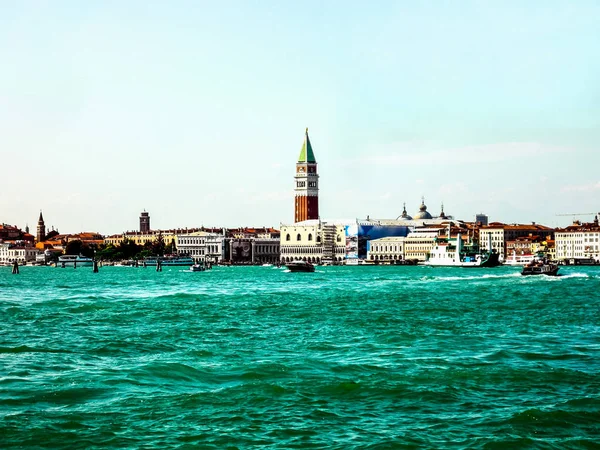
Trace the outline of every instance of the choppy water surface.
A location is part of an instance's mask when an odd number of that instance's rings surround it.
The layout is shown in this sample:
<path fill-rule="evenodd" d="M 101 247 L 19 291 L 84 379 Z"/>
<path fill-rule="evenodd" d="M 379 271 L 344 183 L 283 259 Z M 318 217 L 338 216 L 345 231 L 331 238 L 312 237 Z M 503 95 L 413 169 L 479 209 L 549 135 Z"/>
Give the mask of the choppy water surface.
<path fill-rule="evenodd" d="M 61 448 L 127 447 L 276 448 L 594 448 L 600 440 L 600 268 L 562 267 L 560 277 L 519 277 L 517 268 L 457 269 L 414 267 L 325 267 L 312 274 L 295 274 L 271 267 L 218 267 L 204 273 L 190 273 L 174 267 L 158 273 L 149 268 L 108 267 L 93 275 L 91 268 L 66 269 L 25 267 L 14 277 L 6 267 L 0 269 L 0 448 L 42 447 Z"/>

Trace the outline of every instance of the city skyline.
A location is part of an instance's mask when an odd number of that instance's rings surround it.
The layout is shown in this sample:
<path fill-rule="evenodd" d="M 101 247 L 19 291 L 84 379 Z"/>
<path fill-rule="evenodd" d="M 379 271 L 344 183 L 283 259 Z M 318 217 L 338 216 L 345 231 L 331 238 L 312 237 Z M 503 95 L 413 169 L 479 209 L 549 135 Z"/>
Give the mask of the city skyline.
<path fill-rule="evenodd" d="M 600 138 L 600 88 L 596 87 L 600 66 L 594 51 L 600 43 L 600 6 L 593 2 L 480 3 L 399 5 L 387 2 L 369 6 L 341 4 L 198 5 L 192 1 L 169 5 L 143 3 L 83 5 L 67 1 L 52 3 L 25 2 L 6 6 L 0 19 L 0 56 L 6 68 L 0 75 L 3 92 L 0 113 L 3 158 L 16 160 L 14 169 L 4 171 L 0 209 L 2 222 L 33 228 L 41 208 L 47 225 L 65 232 L 94 231 L 110 234 L 136 229 L 140 210 L 151 212 L 153 229 L 203 226 L 276 226 L 294 221 L 294 169 L 306 126 L 319 164 L 319 208 L 322 218 L 392 218 L 400 215 L 404 201 L 410 214 L 416 212 L 423 195 L 432 214 L 444 203 L 446 213 L 468 221 L 481 211 L 496 221 L 568 226 L 572 218 L 555 214 L 597 212 L 600 183 L 596 168 Z"/>

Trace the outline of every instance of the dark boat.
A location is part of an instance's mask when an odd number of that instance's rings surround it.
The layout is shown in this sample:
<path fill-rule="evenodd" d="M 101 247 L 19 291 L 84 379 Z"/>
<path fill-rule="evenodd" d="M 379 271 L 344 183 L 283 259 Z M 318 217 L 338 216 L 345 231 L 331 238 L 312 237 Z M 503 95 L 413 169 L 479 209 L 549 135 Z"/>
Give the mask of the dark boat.
<path fill-rule="evenodd" d="M 286 264 L 286 266 L 290 271 L 291 272 L 314 272 L 315 270 L 314 265 L 308 262 L 300 260 L 296 260 Z"/>
<path fill-rule="evenodd" d="M 541 275 L 556 276 L 559 269 L 559 266 L 555 263 L 545 259 L 540 260 L 536 260 L 524 266 L 521 275 Z"/>

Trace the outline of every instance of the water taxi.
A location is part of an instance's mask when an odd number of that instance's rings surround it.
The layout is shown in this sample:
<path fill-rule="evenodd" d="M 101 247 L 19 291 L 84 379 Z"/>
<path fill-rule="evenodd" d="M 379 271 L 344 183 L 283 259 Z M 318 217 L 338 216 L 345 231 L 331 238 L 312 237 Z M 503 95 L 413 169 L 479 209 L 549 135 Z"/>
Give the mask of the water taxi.
<path fill-rule="evenodd" d="M 286 264 L 286 266 L 290 271 L 291 272 L 313 272 L 316 270 L 315 269 L 314 265 L 308 262 L 300 260 L 296 260 L 290 262 Z"/>
<path fill-rule="evenodd" d="M 527 276 L 530 275 L 541 275 L 556 276 L 560 267 L 556 263 L 545 259 L 539 259 L 528 264 L 524 266 L 521 275 Z"/>

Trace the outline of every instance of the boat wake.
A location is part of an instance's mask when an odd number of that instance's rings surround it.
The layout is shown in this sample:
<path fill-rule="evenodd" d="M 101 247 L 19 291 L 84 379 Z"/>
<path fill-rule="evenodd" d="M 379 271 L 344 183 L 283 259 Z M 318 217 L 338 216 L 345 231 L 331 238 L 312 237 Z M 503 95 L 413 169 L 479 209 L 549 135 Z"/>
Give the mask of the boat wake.
<path fill-rule="evenodd" d="M 558 277 L 563 279 L 574 278 L 591 278 L 590 274 L 576 272 L 576 273 L 561 274 L 559 271 L 558 276 Z"/>
<path fill-rule="evenodd" d="M 486 274 L 478 276 L 426 276 L 419 279 L 422 281 L 466 281 L 496 279 L 506 279 L 519 278 L 521 277 L 520 273 L 516 272 L 515 273 L 503 274 L 499 275 L 493 274 Z"/>

